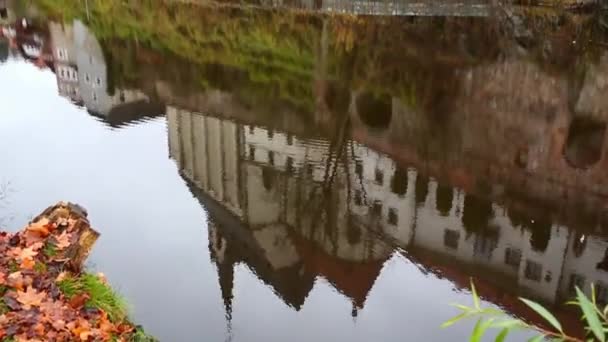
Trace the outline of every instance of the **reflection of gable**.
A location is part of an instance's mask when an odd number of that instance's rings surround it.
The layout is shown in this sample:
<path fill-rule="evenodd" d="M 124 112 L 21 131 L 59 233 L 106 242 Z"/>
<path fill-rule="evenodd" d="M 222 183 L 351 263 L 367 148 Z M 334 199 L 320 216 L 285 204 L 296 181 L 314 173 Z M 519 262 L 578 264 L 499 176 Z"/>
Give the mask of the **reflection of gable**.
<path fill-rule="evenodd" d="M 290 234 L 293 238 L 297 251 L 301 256 L 305 265 L 307 272 L 324 277 L 328 281 L 340 292 L 352 300 L 355 305 L 359 308 L 363 308 L 366 299 L 385 263 L 389 256 L 362 262 L 352 262 L 330 255 L 310 241 L 302 237 L 295 232 Z"/>
<path fill-rule="evenodd" d="M 298 310 L 300 309 L 313 286 L 314 277 L 302 271 L 301 263 L 297 255 L 295 261 L 292 253 L 288 259 L 290 263 L 283 263 L 269 259 L 281 254 L 284 250 L 268 248 L 265 238 L 270 237 L 277 237 L 281 238 L 285 235 L 280 232 L 281 226 L 277 233 L 271 226 L 267 233 L 257 236 L 262 238 L 262 244 L 253 231 L 243 224 L 237 216 L 191 182 L 182 176 L 192 193 L 202 206 L 206 208 L 210 218 L 221 232 L 231 249 L 230 253 L 240 262 L 246 265 L 261 281 L 270 286 L 277 295 L 288 305 Z M 292 243 L 284 239 L 284 246 Z M 284 248 L 288 253 L 291 248 Z"/>

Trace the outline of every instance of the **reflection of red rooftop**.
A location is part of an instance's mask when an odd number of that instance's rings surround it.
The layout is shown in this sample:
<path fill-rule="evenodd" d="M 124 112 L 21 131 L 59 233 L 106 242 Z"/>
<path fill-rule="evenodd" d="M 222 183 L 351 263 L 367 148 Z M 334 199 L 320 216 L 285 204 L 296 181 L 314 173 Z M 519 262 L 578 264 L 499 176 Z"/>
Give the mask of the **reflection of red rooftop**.
<path fill-rule="evenodd" d="M 339 257 L 330 255 L 320 248 L 314 245 L 314 243 L 295 233 L 292 238 L 299 254 L 302 259 L 307 271 L 314 274 L 320 275 L 327 279 L 336 289 L 351 299 L 358 308 L 363 308 L 366 299 L 376 280 L 382 269 L 383 265 L 387 258 L 365 262 L 354 262 L 341 259 Z"/>
<path fill-rule="evenodd" d="M 518 297 L 499 288 L 491 282 L 479 277 L 472 277 L 467 272 L 463 272 L 460 267 L 449 266 L 447 261 L 440 261 L 432 252 L 428 252 L 421 249 L 410 250 L 406 257 L 441 278 L 445 278 L 451 282 L 459 289 L 470 290 L 471 279 L 473 279 L 477 293 L 483 299 L 497 305 L 510 314 L 538 326 L 551 330 L 552 328 L 545 323 L 543 319 L 521 301 Z M 562 305 L 563 306 L 556 306 L 550 310 L 561 323 L 565 331 L 571 335 L 578 337 L 584 337 L 583 330 L 583 326 L 576 313 Z"/>

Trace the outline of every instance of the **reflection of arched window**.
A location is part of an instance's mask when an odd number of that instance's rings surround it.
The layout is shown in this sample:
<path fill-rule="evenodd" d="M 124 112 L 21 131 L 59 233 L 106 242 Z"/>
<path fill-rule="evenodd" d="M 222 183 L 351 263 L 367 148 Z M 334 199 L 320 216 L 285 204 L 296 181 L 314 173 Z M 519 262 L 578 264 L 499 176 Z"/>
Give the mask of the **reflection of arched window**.
<path fill-rule="evenodd" d="M 426 198 L 428 194 L 428 182 L 426 178 L 423 178 L 419 173 L 416 178 L 415 195 L 415 200 L 417 204 L 424 204 L 426 200 Z"/>
<path fill-rule="evenodd" d="M 464 201 L 464 206 L 462 220 L 465 230 L 469 233 L 481 233 L 487 229 L 489 221 L 492 217 L 493 213 L 491 203 L 490 201 L 484 200 L 476 196 L 466 194 Z"/>
<path fill-rule="evenodd" d="M 408 182 L 407 174 L 407 170 L 397 167 L 393 175 L 391 182 L 391 191 L 399 196 L 403 196 L 407 192 Z"/>
<path fill-rule="evenodd" d="M 588 118 L 579 117 L 574 119 L 570 125 L 566 145 L 564 149 L 564 156 L 569 165 L 576 168 L 587 168 L 592 166 L 601 159 L 604 137 L 606 129 L 606 124 L 602 122 L 598 122 Z"/>
<path fill-rule="evenodd" d="M 262 176 L 264 188 L 268 191 L 272 189 L 274 184 L 274 174 L 271 169 L 267 168 L 263 168 L 262 171 Z"/>
<path fill-rule="evenodd" d="M 439 184 L 438 184 L 436 192 L 436 205 L 437 209 L 441 215 L 446 216 L 448 215 L 452 207 L 453 197 L 453 190 L 451 187 Z"/>
<path fill-rule="evenodd" d="M 392 114 L 392 104 L 391 97 L 387 95 L 378 95 L 370 93 L 363 93 L 358 96 L 356 101 L 357 111 L 362 122 L 372 128 L 387 128 L 391 122 Z"/>

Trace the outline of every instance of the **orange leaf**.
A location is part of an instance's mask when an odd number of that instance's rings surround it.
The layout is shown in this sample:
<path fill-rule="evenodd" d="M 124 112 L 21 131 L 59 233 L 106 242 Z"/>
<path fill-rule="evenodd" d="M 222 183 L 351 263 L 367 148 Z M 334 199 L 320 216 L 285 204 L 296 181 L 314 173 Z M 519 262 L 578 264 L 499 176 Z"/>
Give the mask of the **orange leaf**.
<path fill-rule="evenodd" d="M 44 292 L 40 292 L 33 288 L 34 287 L 29 286 L 26 291 L 17 291 L 17 296 L 16 300 L 21 303 L 24 309 L 27 310 L 34 306 L 41 306 L 42 300 L 46 298 L 47 294 Z"/>
<path fill-rule="evenodd" d="M 33 269 L 36 263 L 33 258 L 26 258 L 28 259 L 23 259 L 20 266 L 22 268 L 20 269 L 29 270 Z"/>

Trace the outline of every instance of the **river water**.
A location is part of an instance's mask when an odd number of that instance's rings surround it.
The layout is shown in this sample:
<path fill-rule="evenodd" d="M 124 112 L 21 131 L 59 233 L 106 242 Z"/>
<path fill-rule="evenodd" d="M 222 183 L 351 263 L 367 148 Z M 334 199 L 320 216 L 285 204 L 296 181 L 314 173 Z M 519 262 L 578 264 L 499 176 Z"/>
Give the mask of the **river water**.
<path fill-rule="evenodd" d="M 50 204 L 63 199 L 87 207 L 91 221 L 101 235 L 87 266 L 104 273 L 131 305 L 133 319 L 163 341 L 466 341 L 474 321 L 440 330 L 441 323 L 458 313 L 449 303 L 470 304 L 470 282 L 473 278 L 484 303 L 531 322 L 539 319 L 516 298 L 527 297 L 549 306 L 571 332 L 579 328 L 577 313 L 563 306 L 576 285 L 586 289 L 594 283 L 600 303 L 608 303 L 607 178 L 608 56 L 604 13 L 563 13 L 492 7 L 480 3 L 427 5 L 392 2 L 343 1 L 283 3 L 257 3 L 253 6 L 165 4 L 161 11 L 151 2 L 136 8 L 123 1 L 93 2 L 87 10 L 81 1 L 67 0 L 37 8 L 9 7 L 0 20 L 0 227 L 15 231 Z"/>

